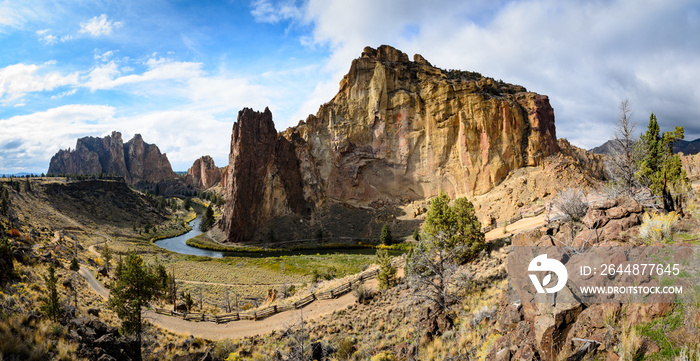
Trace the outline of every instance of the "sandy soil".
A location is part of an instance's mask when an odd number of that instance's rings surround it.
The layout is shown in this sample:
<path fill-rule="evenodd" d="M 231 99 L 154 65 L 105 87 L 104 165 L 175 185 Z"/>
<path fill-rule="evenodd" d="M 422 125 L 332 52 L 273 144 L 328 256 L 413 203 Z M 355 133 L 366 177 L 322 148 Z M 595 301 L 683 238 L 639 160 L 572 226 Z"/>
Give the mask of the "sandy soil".
<path fill-rule="evenodd" d="M 504 235 L 502 227 L 493 229 L 493 230 L 485 234 L 486 240 L 492 240 L 505 237 L 508 237 L 518 233 L 540 227 L 545 225 L 545 215 L 543 214 L 538 216 L 529 218 L 524 218 L 506 227 L 507 232 Z"/>

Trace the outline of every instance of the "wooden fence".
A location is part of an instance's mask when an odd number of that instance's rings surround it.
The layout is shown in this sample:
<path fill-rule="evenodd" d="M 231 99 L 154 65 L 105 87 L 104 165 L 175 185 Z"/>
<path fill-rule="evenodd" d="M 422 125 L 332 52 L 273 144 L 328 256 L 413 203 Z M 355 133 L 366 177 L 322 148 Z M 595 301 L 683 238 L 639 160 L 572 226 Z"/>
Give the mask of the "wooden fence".
<path fill-rule="evenodd" d="M 529 218 L 539 216 L 545 212 L 545 207 L 542 207 L 530 213 L 521 213 L 505 221 L 505 226 L 510 225 L 524 218 Z M 499 226 L 495 223 L 488 226 L 482 228 L 482 233 L 487 233 L 492 230 Z"/>
<path fill-rule="evenodd" d="M 375 269 L 371 271 L 364 272 L 349 281 L 327 291 L 315 293 L 313 293 L 291 304 L 279 305 L 273 305 L 253 311 L 245 312 L 241 312 L 219 315 L 211 315 L 203 313 L 187 312 L 181 312 L 160 308 L 154 308 L 155 312 L 161 314 L 175 317 L 179 317 L 187 321 L 212 322 L 218 324 L 241 320 L 252 320 L 256 321 L 264 319 L 278 313 L 303 308 L 317 300 L 323 300 L 334 299 L 344 295 L 352 291 L 353 286 L 363 283 L 367 280 L 375 277 L 379 273 L 379 269 Z M 403 258 L 398 258 L 391 262 L 395 267 Z"/>

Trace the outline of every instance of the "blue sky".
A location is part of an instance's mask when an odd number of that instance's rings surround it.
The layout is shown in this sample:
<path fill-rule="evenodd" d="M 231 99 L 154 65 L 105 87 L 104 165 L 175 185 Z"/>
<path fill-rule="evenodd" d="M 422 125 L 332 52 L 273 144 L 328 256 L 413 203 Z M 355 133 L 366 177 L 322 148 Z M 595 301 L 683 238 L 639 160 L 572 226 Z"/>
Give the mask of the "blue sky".
<path fill-rule="evenodd" d="M 137 132 L 166 152 L 175 170 L 186 170 L 196 158 L 209 153 L 220 167 L 227 163 L 232 123 L 241 107 L 271 108 L 278 130 L 292 126 L 332 98 L 352 59 L 359 56 L 364 46 L 392 45 L 410 54 L 419 53 L 438 67 L 476 71 L 550 96 L 557 122 L 557 134 L 586 149 L 601 144 L 612 136 L 619 101 L 629 99 L 641 132 L 653 110 L 664 128 L 685 124 L 687 140 L 700 137 L 700 36 L 700 7 L 697 1 L 618 0 L 614 1 L 562 1 L 548 0 L 508 1 L 479 0 L 471 1 L 364 0 L 346 1 L 303 0 L 203 1 L 120 0 L 88 1 L 0 1 L 0 173 L 45 172 L 51 156 L 61 148 L 75 147 L 75 139 L 86 135 L 103 136 L 114 130 L 122 131 L 125 142 Z"/>

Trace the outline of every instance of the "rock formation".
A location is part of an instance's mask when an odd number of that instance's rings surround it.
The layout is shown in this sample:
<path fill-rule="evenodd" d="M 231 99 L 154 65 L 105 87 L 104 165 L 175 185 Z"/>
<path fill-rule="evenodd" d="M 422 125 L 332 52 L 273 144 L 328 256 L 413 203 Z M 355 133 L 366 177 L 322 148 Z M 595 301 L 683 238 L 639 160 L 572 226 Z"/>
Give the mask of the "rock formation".
<path fill-rule="evenodd" d="M 225 188 L 228 196 L 222 221 L 222 228 L 227 235 L 228 241 L 238 242 L 250 239 L 254 234 L 256 226 L 261 222 L 273 217 L 289 212 L 300 213 L 308 212 L 309 208 L 301 192 L 301 176 L 293 146 L 288 140 L 277 134 L 272 119 L 272 115 L 267 107 L 263 113 L 245 108 L 239 112 L 237 121 L 233 124 L 227 181 Z"/>
<path fill-rule="evenodd" d="M 124 144 L 120 133 L 115 131 L 110 135 L 103 138 L 93 137 L 78 138 L 75 150 L 61 150 L 51 158 L 48 174 L 116 174 L 122 177 L 130 184 L 148 183 L 153 184 L 179 178 L 173 171 L 166 155 L 161 153 L 157 145 L 145 143 L 140 134 L 136 134 L 131 140 Z"/>
<path fill-rule="evenodd" d="M 411 62 L 404 53 L 387 45 L 376 49 L 366 47 L 360 58 L 353 60 L 349 73 L 340 81 L 340 90 L 331 101 L 321 106 L 317 114 L 277 135 L 265 111 L 265 125 L 251 126 L 250 133 L 242 131 L 250 110 L 243 112 L 234 128 L 227 181 L 228 202 L 237 202 L 236 197 L 245 197 L 247 206 L 255 210 L 247 215 L 251 220 L 245 226 L 253 226 L 262 220 L 295 211 L 283 200 L 297 199 L 301 209 L 318 210 L 332 202 L 358 207 L 390 205 L 407 200 L 426 199 L 443 192 L 453 197 L 483 194 L 499 183 L 512 171 L 521 167 L 538 165 L 548 156 L 558 151 L 553 111 L 546 96 L 528 92 L 522 87 L 483 77 L 478 73 L 440 70 L 418 55 Z M 221 224 L 229 235 L 229 240 L 245 239 L 236 233 L 248 233 L 228 211 Z M 281 165 L 269 166 L 283 148 L 288 155 L 280 159 L 290 169 L 295 168 L 300 180 L 289 180 L 275 170 Z M 250 141 L 252 154 L 246 155 L 242 147 Z M 238 189 L 255 189 L 260 197 L 250 192 L 242 195 Z M 252 170 L 244 173 L 236 162 L 245 164 Z M 227 204 L 227 209 L 233 210 L 233 204 Z"/>
<path fill-rule="evenodd" d="M 681 161 L 682 163 L 682 167 L 685 171 L 689 179 L 693 181 L 700 179 L 700 153 L 696 154 L 692 154 L 688 155 L 680 154 Z"/>
<path fill-rule="evenodd" d="M 195 161 L 190 169 L 188 169 L 185 179 L 186 183 L 196 188 L 202 189 L 204 190 L 210 188 L 221 181 L 222 175 L 222 170 L 217 167 L 216 166 L 213 159 L 210 156 L 206 155 Z"/>

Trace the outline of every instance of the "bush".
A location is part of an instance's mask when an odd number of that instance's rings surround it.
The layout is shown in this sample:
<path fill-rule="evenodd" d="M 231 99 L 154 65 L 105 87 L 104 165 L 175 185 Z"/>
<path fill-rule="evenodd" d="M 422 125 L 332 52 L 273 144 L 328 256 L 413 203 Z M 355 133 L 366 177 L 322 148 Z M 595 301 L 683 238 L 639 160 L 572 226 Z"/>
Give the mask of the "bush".
<path fill-rule="evenodd" d="M 574 221 L 578 221 L 584 217 L 588 209 L 588 204 L 584 201 L 585 195 L 582 190 L 573 188 L 561 191 L 554 202 L 554 207 L 560 211 L 566 218 Z"/>
<path fill-rule="evenodd" d="M 320 271 L 317 269 L 313 269 L 312 272 L 312 277 L 311 281 L 312 283 L 316 283 L 321 280 L 330 280 L 336 277 L 337 271 L 336 267 L 331 267 L 324 271 Z"/>
<path fill-rule="evenodd" d="M 77 271 L 76 272 L 80 270 L 80 266 L 78 262 L 77 258 L 74 257 L 71 261 L 70 268 L 70 270 L 75 271 Z"/>
<path fill-rule="evenodd" d="M 371 289 L 361 284 L 359 284 L 353 289 L 353 293 L 357 299 L 357 302 L 364 304 L 368 303 L 369 301 L 373 299 L 375 294 L 374 293 Z"/>
<path fill-rule="evenodd" d="M 356 345 L 357 339 L 348 336 L 340 341 L 337 348 L 336 352 L 336 356 L 341 360 L 347 360 L 351 358 L 353 354 L 356 350 Z"/>
<path fill-rule="evenodd" d="M 397 359 L 396 358 L 393 353 L 389 351 L 385 351 L 376 355 L 371 358 L 371 361 L 394 361 Z"/>
<path fill-rule="evenodd" d="M 659 242 L 665 239 L 672 239 L 673 229 L 679 220 L 679 216 L 675 212 L 671 212 L 665 215 L 657 213 L 652 215 L 645 213 L 643 217 L 643 221 L 639 230 L 639 234 L 641 238 L 648 242 Z"/>

